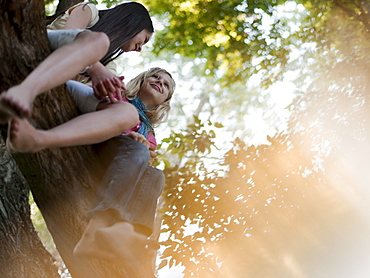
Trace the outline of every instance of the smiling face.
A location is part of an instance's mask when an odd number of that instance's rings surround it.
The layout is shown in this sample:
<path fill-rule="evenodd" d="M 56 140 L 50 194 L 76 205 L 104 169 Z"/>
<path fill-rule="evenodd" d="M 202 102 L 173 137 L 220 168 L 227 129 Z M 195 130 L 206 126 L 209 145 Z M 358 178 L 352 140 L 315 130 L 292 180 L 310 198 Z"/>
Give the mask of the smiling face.
<path fill-rule="evenodd" d="M 167 100 L 171 91 L 173 91 L 174 83 L 171 77 L 167 73 L 163 72 L 156 72 L 146 78 L 141 85 L 140 90 L 139 96 L 142 101 L 148 109 L 150 109 L 160 104 Z"/>
<path fill-rule="evenodd" d="M 127 52 L 134 51 L 141 52 L 143 45 L 145 45 L 150 39 L 152 35 L 148 30 L 144 29 L 134 37 L 131 40 L 124 44 L 120 47 L 123 51 Z"/>

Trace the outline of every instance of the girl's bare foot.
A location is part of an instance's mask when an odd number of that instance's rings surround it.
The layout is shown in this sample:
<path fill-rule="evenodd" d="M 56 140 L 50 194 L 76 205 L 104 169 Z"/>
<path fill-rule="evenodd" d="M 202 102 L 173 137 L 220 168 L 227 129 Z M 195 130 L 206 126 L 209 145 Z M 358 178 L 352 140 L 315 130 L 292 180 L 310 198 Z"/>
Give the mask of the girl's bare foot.
<path fill-rule="evenodd" d="M 22 118 L 29 117 L 31 114 L 31 106 L 32 102 L 29 98 L 27 94 L 23 93 L 19 86 L 14 86 L 7 91 L 2 93 L 0 96 L 0 123 L 4 124 L 8 122 L 11 118 L 15 117 Z"/>
<path fill-rule="evenodd" d="M 114 261 L 118 264 L 134 275 L 129 277 L 141 277 L 146 278 L 155 277 L 152 267 L 152 259 L 155 256 L 156 250 L 150 248 L 151 242 L 146 236 L 136 232 L 133 225 L 128 222 L 120 221 L 109 227 L 97 230 L 95 237 L 96 241 L 107 250 L 111 252 L 115 256 Z"/>
<path fill-rule="evenodd" d="M 156 253 L 154 246 L 148 238 L 134 230 L 134 226 L 130 223 L 122 221 L 116 223 L 110 226 L 102 222 L 98 219 L 92 219 L 85 231 L 81 239 L 76 246 L 74 250 L 74 255 L 80 258 L 91 259 L 103 259 L 114 263 L 119 267 L 121 267 L 129 273 L 131 278 L 154 278 L 154 272 L 152 268 L 152 258 L 154 258 Z"/>
<path fill-rule="evenodd" d="M 83 259 L 99 259 L 114 260 L 114 256 L 111 252 L 104 250 L 104 246 L 100 246 L 98 241 L 94 238 L 97 230 L 108 226 L 108 223 L 103 219 L 105 218 L 97 217 L 90 220 L 88 225 L 85 230 L 83 235 L 73 250 L 73 254 L 77 257 Z"/>
<path fill-rule="evenodd" d="M 8 130 L 8 136 L 6 142 L 7 147 L 9 152 L 16 153 L 22 152 L 31 153 L 36 152 L 43 149 L 42 145 L 40 141 L 43 131 L 35 129 L 26 119 L 13 118 L 13 119 L 9 121 Z"/>

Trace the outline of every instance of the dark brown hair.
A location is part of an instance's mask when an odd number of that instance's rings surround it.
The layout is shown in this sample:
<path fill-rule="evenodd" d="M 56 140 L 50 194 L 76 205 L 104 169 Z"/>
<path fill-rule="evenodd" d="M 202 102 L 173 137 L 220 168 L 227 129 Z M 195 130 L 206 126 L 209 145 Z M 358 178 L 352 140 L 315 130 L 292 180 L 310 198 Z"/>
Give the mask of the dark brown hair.
<path fill-rule="evenodd" d="M 99 10 L 99 19 L 97 23 L 89 29 L 92 31 L 103 32 L 108 35 L 110 42 L 110 46 L 105 56 L 99 61 L 104 65 L 105 65 L 116 58 L 121 55 L 124 51 L 120 49 L 121 46 L 129 41 L 142 31 L 145 29 L 150 33 L 154 32 L 153 24 L 148 11 L 142 4 L 134 2 L 129 2 L 118 5 L 114 8 L 103 10 Z M 66 11 L 64 11 L 55 15 L 47 17 L 47 24 L 49 24 Z"/>
<path fill-rule="evenodd" d="M 116 6 L 115 8 L 99 11 L 99 21 L 92 27 L 88 29 L 95 31 L 103 32 L 107 34 L 110 40 L 110 46 L 106 55 L 101 60 L 102 64 L 106 65 L 107 63 L 116 58 L 124 52 L 119 48 L 145 29 L 150 33 L 154 32 L 153 24 L 147 9 L 141 4 L 134 2 L 128 2 Z"/>

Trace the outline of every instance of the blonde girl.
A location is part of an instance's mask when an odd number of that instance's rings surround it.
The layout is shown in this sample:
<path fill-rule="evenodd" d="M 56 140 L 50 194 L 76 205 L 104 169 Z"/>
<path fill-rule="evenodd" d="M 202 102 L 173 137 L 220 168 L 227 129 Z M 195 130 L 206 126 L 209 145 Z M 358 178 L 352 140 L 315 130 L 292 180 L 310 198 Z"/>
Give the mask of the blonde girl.
<path fill-rule="evenodd" d="M 72 130 L 83 129 L 82 138 L 76 139 L 76 134 L 70 131 L 70 126 L 75 125 L 76 121 L 71 121 L 49 130 L 37 130 L 25 119 L 13 119 L 8 140 L 14 151 L 33 152 L 46 148 L 70 146 L 78 144 L 92 144 L 107 140 L 94 146 L 105 173 L 102 179 L 92 208 L 88 213 L 89 223 L 82 237 L 74 249 L 74 254 L 79 257 L 88 259 L 97 258 L 112 261 L 126 269 L 129 273 L 129 277 L 154 277 L 153 270 L 148 262 L 158 244 L 148 238 L 152 233 L 157 200 L 162 191 L 164 183 L 164 177 L 161 171 L 150 166 L 155 156 L 156 143 L 153 127 L 165 120 L 170 109 L 170 102 L 174 92 L 175 84 L 171 75 L 165 70 L 158 68 L 154 68 L 140 74 L 128 83 L 122 102 L 133 107 L 139 116 L 139 122 L 129 130 L 120 130 L 121 135 L 115 134 L 106 134 L 101 130 L 97 134 L 94 128 L 96 124 L 94 114 L 98 114 L 100 110 L 107 106 L 117 106 L 117 104 L 104 100 L 98 100 L 95 96 L 91 87 L 75 81 L 69 81 L 68 86 L 72 93 L 78 107 L 84 114 L 76 118 L 85 117 L 89 126 L 72 127 Z M 124 122 L 127 115 L 121 113 L 116 115 L 116 119 L 120 119 Z M 106 120 L 105 126 L 116 125 L 112 121 Z"/>

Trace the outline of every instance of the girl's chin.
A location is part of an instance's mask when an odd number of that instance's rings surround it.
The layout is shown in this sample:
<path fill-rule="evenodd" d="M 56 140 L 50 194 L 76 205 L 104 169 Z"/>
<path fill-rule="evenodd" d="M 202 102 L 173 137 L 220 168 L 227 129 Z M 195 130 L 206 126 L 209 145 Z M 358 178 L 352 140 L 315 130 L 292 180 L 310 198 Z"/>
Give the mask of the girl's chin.
<path fill-rule="evenodd" d="M 128 48 L 129 47 L 124 47 L 124 46 L 120 48 L 121 50 L 125 52 L 128 52 L 133 51 Z"/>

